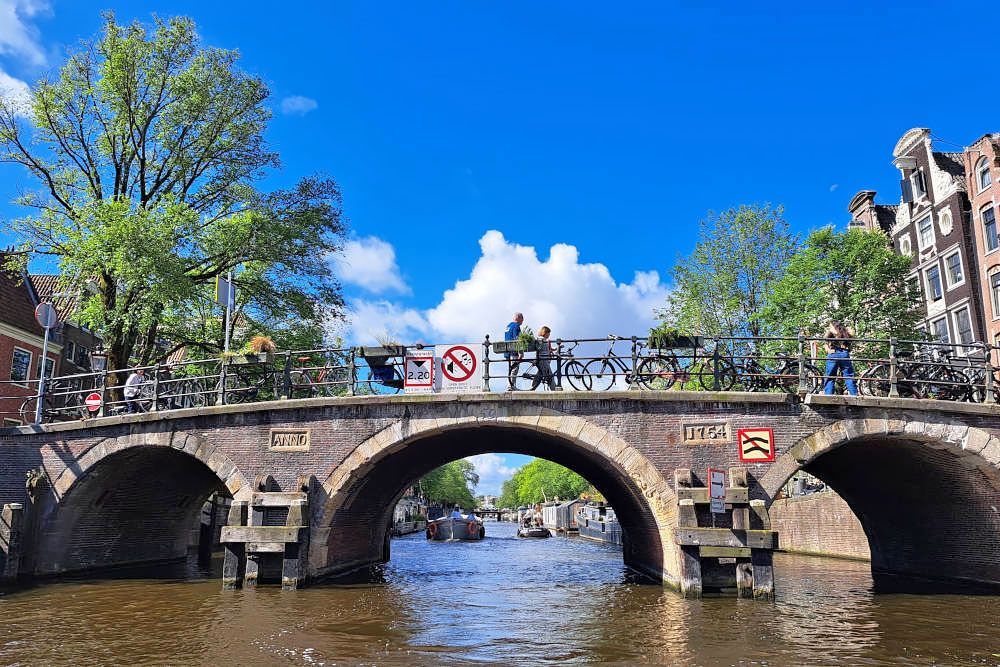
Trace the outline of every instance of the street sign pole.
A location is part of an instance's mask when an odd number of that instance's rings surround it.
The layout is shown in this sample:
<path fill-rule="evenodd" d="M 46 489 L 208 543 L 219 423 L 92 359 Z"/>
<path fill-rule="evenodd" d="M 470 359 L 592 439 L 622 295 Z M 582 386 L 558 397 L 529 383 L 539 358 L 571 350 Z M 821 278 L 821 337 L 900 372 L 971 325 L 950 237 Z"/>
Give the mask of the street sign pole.
<path fill-rule="evenodd" d="M 40 424 L 42 420 L 43 406 L 43 398 L 45 394 L 45 385 L 46 383 L 45 370 L 51 327 L 46 326 L 43 342 L 42 354 L 39 366 L 39 381 L 36 405 L 35 424 Z"/>
<path fill-rule="evenodd" d="M 232 294 L 234 291 L 232 287 L 232 271 L 230 270 L 227 274 L 226 308 L 225 315 L 225 339 L 224 350 L 227 355 L 230 349 L 230 327 L 232 298 Z"/>

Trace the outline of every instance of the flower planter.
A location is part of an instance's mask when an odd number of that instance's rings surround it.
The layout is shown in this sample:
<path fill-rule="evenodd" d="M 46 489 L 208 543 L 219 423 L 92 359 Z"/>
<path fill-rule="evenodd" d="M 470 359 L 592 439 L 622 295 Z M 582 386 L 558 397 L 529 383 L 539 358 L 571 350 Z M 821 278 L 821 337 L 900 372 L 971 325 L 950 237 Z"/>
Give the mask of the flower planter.
<path fill-rule="evenodd" d="M 390 366 L 390 359 L 396 357 L 404 357 L 406 348 L 401 345 L 396 346 L 362 347 L 358 348 L 358 355 L 365 359 L 365 360 L 371 368 Z"/>
<path fill-rule="evenodd" d="M 498 354 L 509 353 L 522 353 L 532 351 L 537 351 L 545 346 L 545 341 L 541 339 L 536 339 L 530 343 L 522 340 L 504 341 L 500 341 L 492 343 L 492 348 L 493 352 Z"/>
<path fill-rule="evenodd" d="M 674 335 L 670 336 L 653 336 L 648 339 L 648 348 L 653 349 L 700 348 L 704 346 L 704 337 L 700 336 L 680 335 Z"/>
<path fill-rule="evenodd" d="M 241 353 L 228 358 L 228 363 L 233 365 L 250 364 L 265 364 L 272 363 L 274 359 L 274 352 L 262 352 L 260 353 Z"/>

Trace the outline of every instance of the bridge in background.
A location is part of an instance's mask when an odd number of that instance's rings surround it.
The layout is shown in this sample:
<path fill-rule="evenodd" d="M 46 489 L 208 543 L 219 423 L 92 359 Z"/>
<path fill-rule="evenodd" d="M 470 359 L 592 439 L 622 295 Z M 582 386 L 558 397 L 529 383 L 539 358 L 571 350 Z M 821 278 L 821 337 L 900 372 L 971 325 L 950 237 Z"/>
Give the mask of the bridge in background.
<path fill-rule="evenodd" d="M 665 391 L 566 392 L 319 398 L 205 407 L 0 430 L 0 500 L 4 505 L 0 533 L 1 571 L 7 578 L 54 575 L 183 557 L 203 504 L 214 492 L 233 498 L 222 540 L 226 546 L 224 579 L 227 586 L 252 585 L 260 579 L 280 579 L 287 588 L 387 561 L 393 506 L 416 478 L 449 461 L 485 452 L 504 451 L 543 457 L 571 468 L 592 482 L 616 509 L 624 534 L 624 561 L 630 568 L 690 595 L 735 585 L 741 595 L 767 598 L 773 594 L 772 553 L 781 538 L 770 527 L 768 508 L 788 479 L 802 469 L 829 483 L 851 506 L 869 537 L 876 586 L 902 590 L 928 580 L 1000 587 L 1000 411 L 994 406 L 923 400 L 808 395 L 802 402 L 784 394 Z M 710 515 L 707 468 L 728 471 L 722 514 Z"/>

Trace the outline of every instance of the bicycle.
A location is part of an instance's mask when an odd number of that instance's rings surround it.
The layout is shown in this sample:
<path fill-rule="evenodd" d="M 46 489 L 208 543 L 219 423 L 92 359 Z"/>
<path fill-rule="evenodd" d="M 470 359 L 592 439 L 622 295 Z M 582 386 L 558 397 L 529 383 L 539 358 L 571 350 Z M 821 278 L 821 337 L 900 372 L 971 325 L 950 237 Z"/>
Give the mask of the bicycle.
<path fill-rule="evenodd" d="M 742 387 L 749 392 L 767 391 L 776 389 L 790 393 L 797 393 L 800 388 L 799 366 L 798 359 L 785 352 L 776 352 L 775 357 L 780 364 L 777 368 L 769 369 L 760 361 L 761 355 L 759 351 L 753 349 L 736 367 Z M 804 366 L 807 393 L 815 393 L 822 385 L 821 379 L 824 375 L 815 366 L 807 362 Z"/>
<path fill-rule="evenodd" d="M 898 354 L 901 358 L 897 363 L 896 385 L 898 394 L 902 397 L 959 401 L 969 401 L 973 399 L 974 393 L 972 384 L 965 374 L 953 368 L 950 361 L 952 355 L 947 351 L 936 348 L 920 349 L 912 354 L 912 361 L 907 353 Z M 883 397 L 888 396 L 891 390 L 890 367 L 889 362 L 882 362 L 869 368 L 860 378 L 860 392 L 865 395 Z"/>
<path fill-rule="evenodd" d="M 642 388 L 656 390 L 668 390 L 679 382 L 682 386 L 692 381 L 704 391 L 729 391 L 737 382 L 737 373 L 733 364 L 729 359 L 716 354 L 699 356 L 700 338 L 692 348 L 692 354 L 688 363 L 682 363 L 688 358 L 679 356 L 674 349 L 660 349 L 653 353 L 642 357 L 635 374 L 635 380 Z"/>
<path fill-rule="evenodd" d="M 522 359 L 511 359 L 508 376 L 509 384 L 509 391 L 535 391 L 542 382 L 544 374 L 539 370 L 537 358 L 535 361 Z M 590 376 L 586 373 L 586 366 L 573 356 L 573 351 L 580 343 L 576 341 L 558 355 L 563 359 L 569 359 L 561 361 L 560 373 L 561 378 L 565 379 L 572 389 L 579 391 L 590 391 L 592 385 Z M 544 362 L 551 360 L 543 358 Z"/>
<path fill-rule="evenodd" d="M 603 357 L 596 358 L 588 362 L 584 368 L 584 375 L 589 378 L 592 389 L 596 391 L 606 391 L 612 389 L 618 376 L 622 376 L 627 386 L 631 386 L 633 379 L 633 375 L 629 367 L 614 351 L 615 344 L 624 338 L 610 333 L 608 337 L 610 342 L 608 350 Z"/>
<path fill-rule="evenodd" d="M 336 366 L 332 365 L 332 359 L 327 358 L 324 366 L 318 367 L 308 367 L 292 370 L 289 375 L 289 398 L 309 398 L 321 395 L 330 397 L 344 394 L 343 385 L 348 384 L 348 367 L 342 365 L 343 359 L 336 359 L 341 363 Z M 309 356 L 300 356 L 296 358 L 299 363 L 312 362 L 313 358 Z"/>
<path fill-rule="evenodd" d="M 89 414 L 79 390 L 71 381 L 50 378 L 46 382 L 41 419 L 42 423 L 50 423 L 56 421 L 68 421 L 85 418 Z M 34 423 L 36 416 L 38 402 L 36 394 L 25 398 L 19 409 L 19 416 L 24 423 Z"/>

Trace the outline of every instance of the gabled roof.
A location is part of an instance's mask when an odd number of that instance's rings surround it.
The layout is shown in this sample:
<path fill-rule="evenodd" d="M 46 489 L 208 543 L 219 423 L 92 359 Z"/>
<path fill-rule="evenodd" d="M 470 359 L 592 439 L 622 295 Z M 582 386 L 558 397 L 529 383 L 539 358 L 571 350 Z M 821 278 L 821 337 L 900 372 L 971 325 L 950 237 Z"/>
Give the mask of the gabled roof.
<path fill-rule="evenodd" d="M 23 331 L 40 337 L 44 335 L 44 330 L 37 322 L 34 317 L 34 311 L 36 304 L 33 299 L 30 287 L 20 274 L 8 272 L 2 265 L 6 258 L 6 253 L 0 252 L 0 321 Z"/>
<path fill-rule="evenodd" d="M 943 171 L 957 178 L 963 187 L 965 182 L 964 152 L 935 152 L 931 152 L 934 157 L 936 165 Z"/>
<path fill-rule="evenodd" d="M 880 228 L 884 231 L 888 233 L 895 224 L 898 205 L 875 204 L 874 207 L 877 221 Z"/>
<path fill-rule="evenodd" d="M 29 274 L 31 284 L 38 299 L 42 302 L 48 301 L 55 307 L 62 321 L 72 317 L 78 306 L 78 300 L 76 294 L 69 293 L 64 290 L 60 292 L 58 283 L 60 275 L 56 274 Z"/>

